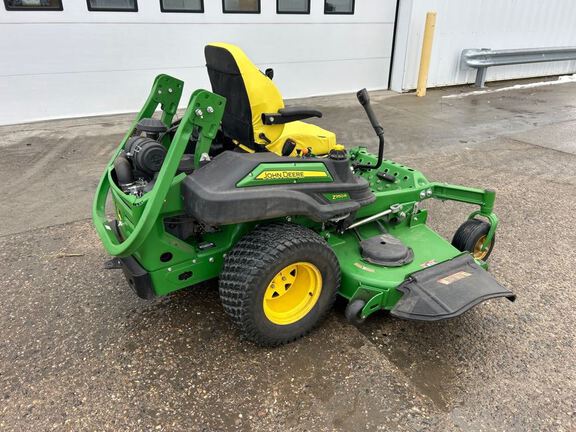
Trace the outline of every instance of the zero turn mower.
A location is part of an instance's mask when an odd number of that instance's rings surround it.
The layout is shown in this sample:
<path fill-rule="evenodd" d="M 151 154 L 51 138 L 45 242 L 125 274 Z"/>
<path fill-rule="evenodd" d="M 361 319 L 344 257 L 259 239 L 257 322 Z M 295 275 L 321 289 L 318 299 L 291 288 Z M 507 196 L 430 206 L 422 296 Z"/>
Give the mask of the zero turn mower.
<path fill-rule="evenodd" d="M 300 120 L 323 115 L 314 109 L 287 107 L 272 80 L 273 70 L 260 71 L 238 47 L 217 42 L 204 48 L 212 92 L 196 89 L 182 118 L 174 121 L 184 82 L 164 74 L 157 77 L 147 100 L 103 173 L 93 205 L 93 222 L 107 252 L 116 257 L 107 263 L 109 268 L 122 268 L 130 285 L 141 298 L 153 299 L 216 277 L 224 310 L 248 340 L 268 346 L 290 342 L 306 334 L 327 314 L 338 294 L 348 300 L 345 316 L 356 324 L 382 308 L 398 318 L 429 321 L 456 317 L 484 300 L 498 297 L 515 298 L 486 271 L 486 261 L 493 249 L 498 221 L 493 209 L 496 192 L 428 181 L 421 172 L 384 158 L 384 133 L 372 109 L 366 89 L 357 94 L 380 141 L 377 156 L 360 147 L 346 149 L 336 141 L 335 134 Z M 428 213 L 421 205 L 427 199 L 452 200 L 479 206 L 457 230 L 450 243 L 426 225 Z M 110 193 L 114 207 L 114 218 L 109 222 L 105 206 Z M 161 118 L 154 118 L 158 105 L 161 109 Z"/>

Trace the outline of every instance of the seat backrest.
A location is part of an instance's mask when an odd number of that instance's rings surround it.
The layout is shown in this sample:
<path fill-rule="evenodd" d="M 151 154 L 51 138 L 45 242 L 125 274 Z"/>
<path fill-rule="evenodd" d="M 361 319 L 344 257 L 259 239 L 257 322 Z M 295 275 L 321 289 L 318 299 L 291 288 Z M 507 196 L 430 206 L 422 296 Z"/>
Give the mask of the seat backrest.
<path fill-rule="evenodd" d="M 282 96 L 274 83 L 251 62 L 241 49 L 233 45 L 224 43 L 211 43 L 205 47 L 205 55 L 209 77 L 211 82 L 213 92 L 225 97 L 227 101 L 222 122 L 222 130 L 228 137 L 250 147 L 255 148 L 254 143 L 266 145 L 266 141 L 259 136 L 263 132 L 268 140 L 275 141 L 282 133 L 284 125 L 264 125 L 262 121 L 262 113 L 276 113 L 280 109 L 285 108 Z"/>

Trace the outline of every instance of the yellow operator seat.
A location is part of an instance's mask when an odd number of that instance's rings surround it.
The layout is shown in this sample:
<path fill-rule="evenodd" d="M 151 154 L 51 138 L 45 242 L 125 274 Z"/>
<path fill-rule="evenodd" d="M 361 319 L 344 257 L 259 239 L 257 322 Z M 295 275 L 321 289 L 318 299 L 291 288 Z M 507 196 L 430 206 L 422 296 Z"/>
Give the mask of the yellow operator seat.
<path fill-rule="evenodd" d="M 272 80 L 272 72 L 263 73 L 254 65 L 240 48 L 226 43 L 211 43 L 205 47 L 206 64 L 213 92 L 226 98 L 226 105 L 222 123 L 222 133 L 246 151 L 255 152 L 266 150 L 285 156 L 295 156 L 298 150 L 305 152 L 309 147 L 314 155 L 326 155 L 337 145 L 335 134 L 314 125 L 299 121 L 306 118 L 323 116 L 319 111 L 306 108 L 285 108 L 282 96 Z"/>

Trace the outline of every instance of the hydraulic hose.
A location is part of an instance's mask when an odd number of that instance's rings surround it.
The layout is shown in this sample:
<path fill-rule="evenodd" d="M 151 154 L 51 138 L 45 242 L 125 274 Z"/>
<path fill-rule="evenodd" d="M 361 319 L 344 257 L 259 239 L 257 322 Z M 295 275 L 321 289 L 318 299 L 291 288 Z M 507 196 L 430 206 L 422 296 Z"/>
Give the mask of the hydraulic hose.
<path fill-rule="evenodd" d="M 134 182 L 131 165 L 123 153 L 115 159 L 114 163 L 114 167 L 116 175 L 118 182 L 121 187 L 130 184 Z"/>

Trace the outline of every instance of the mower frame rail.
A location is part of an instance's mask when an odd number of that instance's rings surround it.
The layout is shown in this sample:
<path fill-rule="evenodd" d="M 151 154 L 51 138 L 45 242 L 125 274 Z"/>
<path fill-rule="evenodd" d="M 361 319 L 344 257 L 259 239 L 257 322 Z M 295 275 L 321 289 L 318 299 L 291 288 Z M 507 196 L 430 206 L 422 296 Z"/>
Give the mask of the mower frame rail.
<path fill-rule="evenodd" d="M 175 189 L 185 177 L 184 173 L 176 175 L 179 164 L 191 135 L 196 127 L 199 133 L 194 162 L 195 168 L 199 167 L 202 154 L 207 152 L 219 128 L 225 105 L 225 98 L 205 90 L 196 90 L 192 95 L 187 109 L 173 139 L 152 191 L 139 198 L 125 193 L 114 184 L 112 176 L 113 162 L 122 150 L 141 119 L 152 117 L 160 104 L 162 112 L 161 120 L 169 128 L 176 113 L 183 89 L 183 82 L 167 75 L 159 75 L 155 80 L 152 90 L 143 108 L 138 114 L 110 161 L 99 183 L 92 211 L 96 230 L 109 254 L 124 257 L 132 255 L 144 242 L 153 228 L 162 209 L 166 203 L 166 198 L 171 189 Z M 110 190 L 114 196 L 116 204 L 121 205 L 124 212 L 132 216 L 131 221 L 137 220 L 130 233 L 123 241 L 119 240 L 106 216 L 106 201 Z M 131 223 L 124 218 L 118 224 Z"/>

